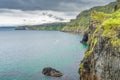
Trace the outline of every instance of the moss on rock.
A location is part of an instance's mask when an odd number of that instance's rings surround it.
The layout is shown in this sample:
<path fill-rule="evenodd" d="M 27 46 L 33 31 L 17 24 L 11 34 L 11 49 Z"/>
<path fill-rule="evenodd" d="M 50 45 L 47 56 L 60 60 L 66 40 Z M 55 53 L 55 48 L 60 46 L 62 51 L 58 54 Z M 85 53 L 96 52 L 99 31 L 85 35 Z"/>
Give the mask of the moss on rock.
<path fill-rule="evenodd" d="M 84 58 L 80 66 L 80 70 L 81 80 L 107 80 L 111 79 L 112 80 L 116 80 L 120 79 L 119 73 L 120 75 L 119 69 L 120 68 L 115 66 L 119 66 L 120 62 L 119 63 L 120 55 L 120 9 L 119 9 L 113 13 L 109 14 L 103 13 L 104 12 L 99 12 L 95 11 L 91 12 L 91 25 L 86 29 L 89 34 L 89 45 L 88 49 L 85 53 Z M 84 65 L 87 61 L 88 64 L 86 65 L 88 66 L 90 70 L 88 71 L 84 66 Z M 120 0 L 118 0 L 118 7 L 120 4 Z M 115 76 L 116 77 L 111 77 L 111 76 Z"/>

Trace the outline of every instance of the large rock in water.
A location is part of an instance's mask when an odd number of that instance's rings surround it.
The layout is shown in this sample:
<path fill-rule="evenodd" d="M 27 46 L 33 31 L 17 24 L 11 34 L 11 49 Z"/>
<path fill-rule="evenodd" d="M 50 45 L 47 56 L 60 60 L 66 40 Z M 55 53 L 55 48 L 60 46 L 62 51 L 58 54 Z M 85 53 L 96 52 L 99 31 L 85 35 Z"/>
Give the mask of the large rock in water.
<path fill-rule="evenodd" d="M 50 67 L 47 67 L 43 69 L 42 73 L 47 76 L 56 77 L 62 77 L 64 75 L 59 71 L 57 71 L 57 70 Z"/>

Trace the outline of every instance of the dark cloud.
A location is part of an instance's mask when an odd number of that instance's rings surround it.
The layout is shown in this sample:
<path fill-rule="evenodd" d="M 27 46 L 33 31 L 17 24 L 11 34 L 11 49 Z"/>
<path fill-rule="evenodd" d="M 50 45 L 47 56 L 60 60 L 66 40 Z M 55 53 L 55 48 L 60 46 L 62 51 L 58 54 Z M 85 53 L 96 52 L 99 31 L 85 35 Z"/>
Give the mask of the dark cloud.
<path fill-rule="evenodd" d="M 4 8 L 15 9 L 30 10 L 48 10 L 63 11 L 78 11 L 83 10 L 90 7 L 98 5 L 103 5 L 113 1 L 116 1 L 114 0 L 0 0 L 0 8 Z"/>

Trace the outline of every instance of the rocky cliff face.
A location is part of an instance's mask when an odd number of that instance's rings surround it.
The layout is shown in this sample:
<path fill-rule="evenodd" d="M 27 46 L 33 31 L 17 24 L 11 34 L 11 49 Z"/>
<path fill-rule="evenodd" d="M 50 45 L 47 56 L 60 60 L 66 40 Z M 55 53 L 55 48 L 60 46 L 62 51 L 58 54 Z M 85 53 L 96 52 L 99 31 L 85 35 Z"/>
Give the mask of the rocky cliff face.
<path fill-rule="evenodd" d="M 89 43 L 88 41 L 89 46 L 88 50 L 85 52 L 85 56 L 82 62 L 81 62 L 79 71 L 80 75 L 80 80 L 120 80 L 120 10 L 119 8 L 120 4 L 120 0 L 117 0 L 117 6 L 118 10 L 117 11 L 112 13 L 113 14 L 106 14 L 102 12 L 98 12 L 94 11 L 91 12 L 91 19 L 89 29 L 87 30 L 89 34 Z"/>

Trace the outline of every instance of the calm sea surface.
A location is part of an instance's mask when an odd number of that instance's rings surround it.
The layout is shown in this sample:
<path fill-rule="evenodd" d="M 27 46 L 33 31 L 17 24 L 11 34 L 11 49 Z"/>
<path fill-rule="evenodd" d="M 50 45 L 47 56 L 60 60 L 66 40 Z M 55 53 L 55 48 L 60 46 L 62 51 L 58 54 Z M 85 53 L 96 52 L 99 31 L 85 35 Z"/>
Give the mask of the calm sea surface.
<path fill-rule="evenodd" d="M 0 80 L 79 80 L 79 76 L 78 72 L 79 64 L 82 59 L 87 46 L 80 44 L 80 40 L 82 39 L 82 36 L 75 34 L 66 33 L 55 31 L 25 31 L 5 30 L 1 30 L 0 33 Z M 64 76 L 60 78 L 57 78 L 47 77 L 41 74 L 43 68 L 45 67 L 49 67 L 49 66 L 54 68 L 64 73 Z"/>

